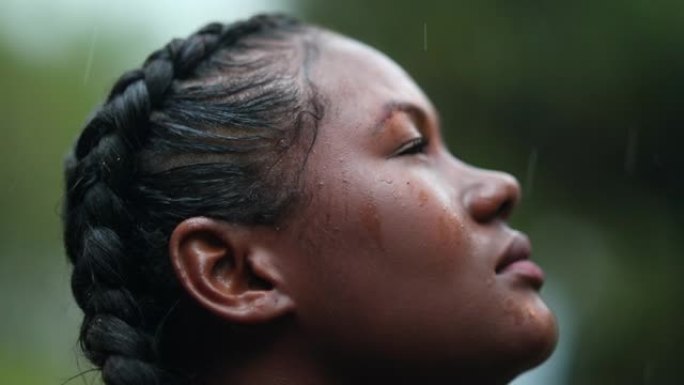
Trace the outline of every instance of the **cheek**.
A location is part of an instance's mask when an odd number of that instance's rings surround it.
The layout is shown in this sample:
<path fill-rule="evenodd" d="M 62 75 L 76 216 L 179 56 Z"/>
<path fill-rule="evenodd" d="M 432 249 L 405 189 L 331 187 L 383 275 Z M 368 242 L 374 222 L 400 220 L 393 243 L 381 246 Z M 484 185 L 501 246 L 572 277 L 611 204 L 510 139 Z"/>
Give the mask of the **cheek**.
<path fill-rule="evenodd" d="M 469 274 L 475 273 L 474 269 L 477 265 L 473 259 L 473 242 L 471 224 L 457 197 L 456 187 L 447 184 L 430 173 L 419 169 L 413 173 L 411 169 L 404 173 L 403 179 L 397 179 L 391 184 L 374 184 L 374 188 L 369 191 L 373 195 L 375 216 L 381 219 L 378 246 L 389 255 L 391 263 L 387 268 L 398 274 L 406 274 L 408 280 L 423 281 L 427 284 L 443 285 L 448 281 L 452 286 Z"/>
<path fill-rule="evenodd" d="M 437 189 L 435 185 L 419 179 L 369 180 L 355 181 L 343 176 L 336 183 L 317 185 L 316 201 L 310 207 L 312 213 L 307 221 L 309 243 L 316 244 L 315 251 L 302 267 L 308 274 L 307 284 L 316 284 L 305 289 L 308 300 L 301 316 L 328 338 L 368 345 L 361 348 L 372 350 L 380 346 L 386 348 L 398 343 L 409 343 L 416 330 L 429 331 L 460 330 L 457 323 L 460 319 L 467 321 L 468 304 L 477 292 L 474 288 L 482 285 L 482 277 L 472 256 L 471 241 L 466 222 L 448 191 Z"/>
<path fill-rule="evenodd" d="M 315 228 L 327 228 L 326 233 L 334 235 L 329 241 L 339 250 L 343 248 L 351 249 L 357 263 L 368 267 L 376 267 L 387 275 L 395 274 L 399 276 L 405 274 L 410 278 L 420 278 L 423 273 L 437 275 L 464 270 L 458 266 L 470 263 L 472 236 L 464 213 L 454 197 L 455 193 L 447 186 L 440 186 L 440 182 L 429 179 L 430 174 L 424 175 L 403 175 L 399 178 L 378 177 L 345 182 L 349 178 L 342 178 L 340 183 L 333 184 L 323 199 L 322 212 L 326 219 L 335 218 Z"/>
<path fill-rule="evenodd" d="M 431 254 L 436 257 L 440 255 L 451 256 L 448 260 L 452 260 L 460 255 L 468 254 L 470 239 L 466 228 L 467 224 L 463 212 L 447 188 L 440 189 L 426 181 L 413 179 L 403 182 L 403 186 L 399 186 L 390 192 L 381 191 L 379 195 L 381 215 L 386 221 L 384 229 L 390 246 L 398 242 L 417 246 L 426 253 Z"/>
<path fill-rule="evenodd" d="M 295 240 L 289 274 L 297 306 L 297 317 L 314 342 L 329 351 L 389 358 L 407 362 L 424 359 L 476 357 L 484 362 L 512 356 L 519 357 L 542 351 L 549 352 L 552 345 L 555 324 L 547 308 L 538 306 L 536 293 L 515 293 L 495 280 L 487 234 L 473 225 L 451 188 L 423 174 L 401 174 L 391 180 L 346 172 L 341 166 L 341 174 L 312 183 L 313 199 L 301 217 L 300 230 Z"/>

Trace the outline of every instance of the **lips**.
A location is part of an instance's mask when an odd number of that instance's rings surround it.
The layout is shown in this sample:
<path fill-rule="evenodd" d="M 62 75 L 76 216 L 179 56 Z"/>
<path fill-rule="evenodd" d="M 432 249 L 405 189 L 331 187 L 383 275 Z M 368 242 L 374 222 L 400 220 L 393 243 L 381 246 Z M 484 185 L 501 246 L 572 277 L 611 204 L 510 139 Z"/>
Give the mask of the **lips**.
<path fill-rule="evenodd" d="M 526 236 L 520 233 L 516 233 L 512 238 L 499 260 L 495 269 L 496 274 L 502 276 L 513 276 L 520 279 L 538 289 L 543 285 L 544 279 L 544 273 L 540 267 L 530 260 L 532 248 L 529 240 Z"/>

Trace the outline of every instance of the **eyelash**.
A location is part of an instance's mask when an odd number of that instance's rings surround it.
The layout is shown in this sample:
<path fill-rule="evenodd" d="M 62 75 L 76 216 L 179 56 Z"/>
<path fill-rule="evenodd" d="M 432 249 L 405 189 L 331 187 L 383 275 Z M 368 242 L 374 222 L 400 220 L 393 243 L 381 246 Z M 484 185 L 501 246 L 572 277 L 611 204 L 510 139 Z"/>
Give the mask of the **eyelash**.
<path fill-rule="evenodd" d="M 424 153 L 427 146 L 428 142 L 426 138 L 421 136 L 422 137 L 417 137 L 407 142 L 397 151 L 396 156 L 404 156 L 417 154 Z"/>

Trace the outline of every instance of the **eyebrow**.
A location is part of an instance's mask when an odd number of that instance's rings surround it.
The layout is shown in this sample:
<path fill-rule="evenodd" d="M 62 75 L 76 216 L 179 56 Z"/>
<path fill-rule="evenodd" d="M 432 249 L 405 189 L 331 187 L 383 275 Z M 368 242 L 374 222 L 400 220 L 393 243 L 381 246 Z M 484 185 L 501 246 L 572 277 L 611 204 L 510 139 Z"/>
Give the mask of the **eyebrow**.
<path fill-rule="evenodd" d="M 387 121 L 394 116 L 395 113 L 402 112 L 407 113 L 413 119 L 421 124 L 423 124 L 429 120 L 427 112 L 424 109 L 413 103 L 404 101 L 391 101 L 383 105 L 381 115 L 373 126 L 372 135 L 376 135 L 382 131 L 385 126 Z"/>

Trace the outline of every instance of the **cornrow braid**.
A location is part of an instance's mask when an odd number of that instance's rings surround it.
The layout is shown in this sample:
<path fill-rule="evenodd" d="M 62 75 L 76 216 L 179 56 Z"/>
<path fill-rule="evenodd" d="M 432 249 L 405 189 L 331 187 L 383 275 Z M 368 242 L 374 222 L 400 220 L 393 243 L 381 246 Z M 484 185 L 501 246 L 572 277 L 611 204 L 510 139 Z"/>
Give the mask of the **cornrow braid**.
<path fill-rule="evenodd" d="M 310 115 L 319 120 L 323 109 L 315 100 L 313 86 L 304 91 L 298 73 L 288 74 L 286 66 L 294 50 L 290 37 L 305 30 L 296 20 L 280 15 L 260 15 L 231 25 L 211 23 L 185 39 L 176 39 L 149 56 L 142 67 L 125 73 L 114 85 L 105 103 L 87 123 L 66 162 L 66 193 L 63 218 L 65 250 L 73 265 L 72 290 L 76 301 L 84 313 L 80 336 L 81 349 L 101 372 L 105 385 L 182 384 L 186 379 L 164 361 L 166 337 L 161 329 L 183 295 L 174 277 L 166 250 L 170 233 L 177 223 L 190 216 L 203 215 L 244 223 L 274 223 L 294 201 L 295 179 L 275 179 L 277 165 L 282 166 L 283 143 L 293 143 Z"/>

